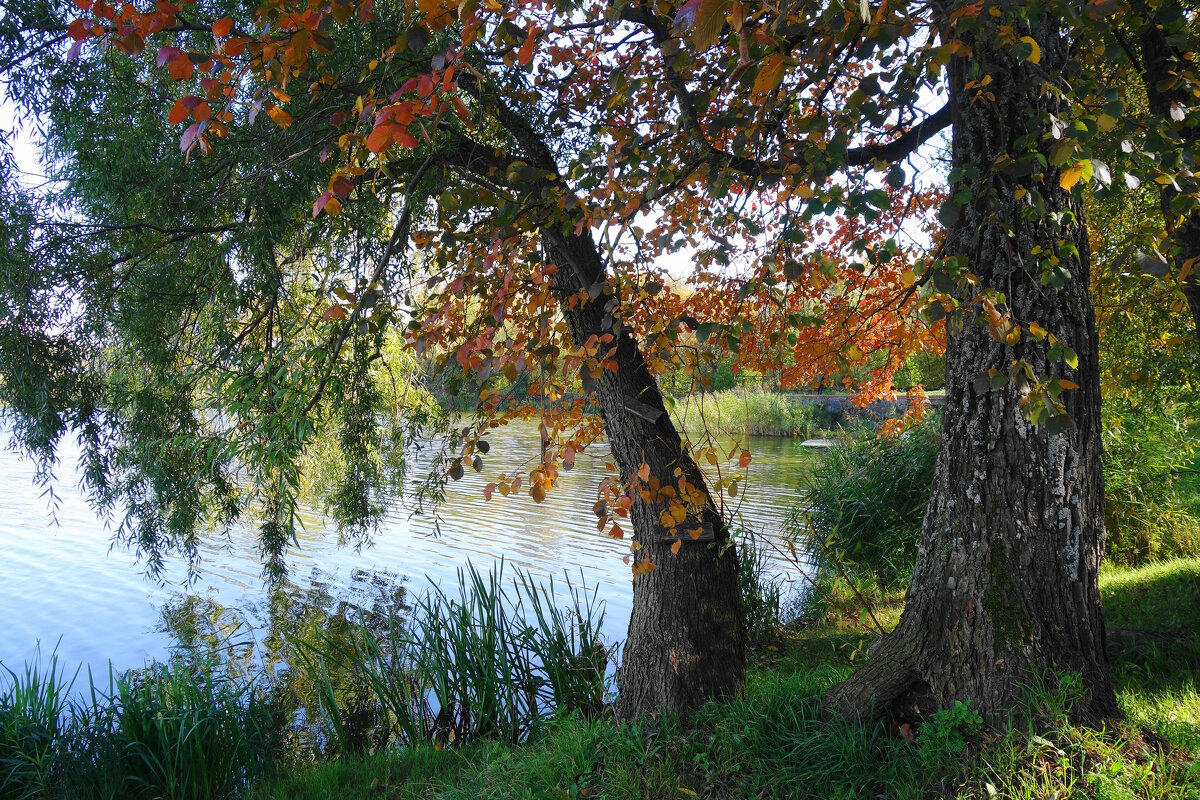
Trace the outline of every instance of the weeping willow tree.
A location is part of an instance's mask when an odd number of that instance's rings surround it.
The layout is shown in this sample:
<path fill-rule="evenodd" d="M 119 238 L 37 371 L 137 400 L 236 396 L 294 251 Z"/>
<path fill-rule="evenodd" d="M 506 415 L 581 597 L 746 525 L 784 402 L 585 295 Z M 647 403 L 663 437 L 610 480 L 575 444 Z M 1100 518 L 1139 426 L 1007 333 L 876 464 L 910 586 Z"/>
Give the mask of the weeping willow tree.
<path fill-rule="evenodd" d="M 0 224 L 0 401 L 13 444 L 37 463 L 39 480 L 52 487 L 58 444 L 66 437 L 79 439 L 83 488 L 99 510 L 113 517 L 117 539 L 137 550 L 152 575 L 160 572 L 166 553 L 182 553 L 194 564 L 200 533 L 248 521 L 258 526 L 266 571 L 276 578 L 284 573 L 284 553 L 295 538 L 298 504 L 309 488 L 322 498 L 345 541 L 360 544 L 376 529 L 385 509 L 381 497 L 403 481 L 404 447 L 436 411 L 420 384 L 413 357 L 402 353 L 388 324 L 398 313 L 395 290 L 412 272 L 388 243 L 397 213 L 411 217 L 424 213 L 420 191 L 407 190 L 407 202 L 392 204 L 388 192 L 366 198 L 340 216 L 313 220 L 311 187 L 328 179 L 324 154 L 292 136 L 284 147 L 278 129 L 242 127 L 214 157 L 187 164 L 162 116 L 169 83 L 150 57 L 131 59 L 114 53 L 67 64 L 54 44 L 55 10 L 31 8 L 24 33 L 6 30 L 8 93 L 29 133 L 40 142 L 43 177 L 20 174 L 6 138 L 0 165 L 5 212 Z M 338 298 L 359 300 L 348 319 Z M 27 32 L 40 15 L 45 34 Z"/>

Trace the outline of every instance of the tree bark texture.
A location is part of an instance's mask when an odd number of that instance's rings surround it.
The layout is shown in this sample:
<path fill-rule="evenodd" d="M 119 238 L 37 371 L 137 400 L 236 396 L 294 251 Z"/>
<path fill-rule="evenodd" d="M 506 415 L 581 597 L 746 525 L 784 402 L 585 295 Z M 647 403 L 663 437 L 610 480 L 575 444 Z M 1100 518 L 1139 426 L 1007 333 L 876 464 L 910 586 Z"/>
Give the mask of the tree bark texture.
<path fill-rule="evenodd" d="M 1047 113 L 1068 113 L 1045 87 L 1067 64 L 1067 45 L 1053 19 L 1019 24 L 1040 46 L 1040 64 L 1021 58 L 1009 47 L 996 47 L 997 24 L 986 5 L 969 27 L 944 25 L 944 38 L 962 38 L 973 50 L 972 58 L 954 58 L 948 70 L 953 114 L 952 165 L 972 195 L 948 227 L 947 252 L 964 257 L 982 285 L 1003 291 L 1013 321 L 1040 324 L 1079 354 L 1077 370 L 1048 357 L 1047 343 L 1032 340 L 1027 332 L 1012 346 L 994 340 L 977 305 L 966 302 L 948 319 L 947 392 L 939 454 L 905 609 L 895 630 L 874 644 L 867 663 L 827 697 L 827 707 L 843 714 L 922 717 L 959 699 L 970 704 L 991 724 L 1003 724 L 1033 679 L 1067 671 L 1081 674 L 1086 693 L 1074 710 L 1079 720 L 1092 723 L 1116 713 L 1098 586 L 1098 571 L 1104 548 L 1099 381 L 1096 336 L 1089 292 L 1087 239 L 1080 206 L 1060 185 L 1057 168 L 1005 169 L 1011 160 L 1031 164 L 1031 149 L 1046 150 Z M 1052 434 L 1046 425 L 1031 426 L 1020 407 L 1024 392 L 1012 384 L 990 390 L 988 369 L 1004 370 L 1021 358 L 1039 375 L 1057 375 L 1080 385 L 1063 393 L 1071 428 Z M 1034 246 L 1062 254 L 1068 242 L 1079 251 L 1061 259 L 1070 276 L 1061 288 L 1044 285 Z M 1035 189 L 1045 201 L 1045 213 L 1032 214 L 1013 196 L 1019 185 Z M 967 83 L 993 77 L 987 87 Z M 941 5 L 943 19 L 954 9 Z"/>
<path fill-rule="evenodd" d="M 618 716 L 630 719 L 652 713 L 681 713 L 701 707 L 705 702 L 740 692 L 744 680 L 745 634 L 740 602 L 737 550 L 709 492 L 702 472 L 688 453 L 667 412 L 659 387 L 631 333 L 612 319 L 608 271 L 589 229 L 571 216 L 553 212 L 540 230 L 546 258 L 556 266 L 555 288 L 569 332 L 577 345 L 610 332 L 615 336 L 617 370 L 584 384 L 596 400 L 620 478 L 626 482 L 648 464 L 650 477 L 663 486 L 677 486 L 681 476 L 704 495 L 704 505 L 677 528 L 679 535 L 671 538 L 659 519 L 663 506 L 635 495 L 630 513 L 639 559 L 650 559 L 656 568 L 634 579 L 632 612 L 618 676 Z M 492 98 L 498 117 L 516 141 L 528 163 L 550 177 L 541 184 L 549 197 L 557 196 L 563 189 L 554 155 L 527 119 Z M 706 533 L 694 541 L 684 531 L 699 528 Z M 584 303 L 572 303 L 582 292 L 592 298 Z M 683 541 L 677 553 L 670 552 L 679 539 Z"/>

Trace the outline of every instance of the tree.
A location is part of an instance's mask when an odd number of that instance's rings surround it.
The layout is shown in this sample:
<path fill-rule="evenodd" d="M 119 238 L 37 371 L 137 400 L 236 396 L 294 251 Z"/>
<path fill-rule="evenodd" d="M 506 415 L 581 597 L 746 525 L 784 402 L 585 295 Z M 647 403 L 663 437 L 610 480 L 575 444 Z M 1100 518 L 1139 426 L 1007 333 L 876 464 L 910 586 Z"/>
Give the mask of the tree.
<path fill-rule="evenodd" d="M 948 80 L 954 123 L 952 174 L 961 203 L 950 205 L 946 251 L 972 269 L 982 287 L 1004 287 L 1004 295 L 980 292 L 965 296 L 948 335 L 947 394 L 941 446 L 905 611 L 896 629 L 873 648 L 869 663 L 831 693 L 828 705 L 843 712 L 861 713 L 916 702 L 925 708 L 963 698 L 994 722 L 1005 719 L 1031 676 L 1069 669 L 1082 674 L 1086 695 L 1074 713 L 1092 723 L 1116 713 L 1097 583 L 1104 538 L 1099 416 L 1100 398 L 1095 329 L 1088 292 L 1088 245 L 1072 169 L 1047 166 L 1048 120 L 1067 111 L 1061 94 L 1047 88 L 1047 77 L 1070 70 L 1068 43 L 1061 26 L 1051 16 L 987 3 L 975 22 L 963 4 L 942 4 L 936 9 L 942 37 L 962 40 L 972 55 L 951 60 Z M 1034 426 L 1021 409 L 1040 402 L 1049 414 Z M 1040 213 L 1029 215 L 1019 198 L 1032 195 Z"/>

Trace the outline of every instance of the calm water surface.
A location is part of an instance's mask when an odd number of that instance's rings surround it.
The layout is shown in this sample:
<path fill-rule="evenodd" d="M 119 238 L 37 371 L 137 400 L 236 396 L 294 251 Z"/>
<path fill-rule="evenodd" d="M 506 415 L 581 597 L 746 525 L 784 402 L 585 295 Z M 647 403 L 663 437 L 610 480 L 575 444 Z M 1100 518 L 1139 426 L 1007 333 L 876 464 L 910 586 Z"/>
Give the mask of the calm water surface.
<path fill-rule="evenodd" d="M 170 559 L 162 582 L 148 580 L 133 553 L 111 546 L 111 534 L 77 489 L 76 450 L 69 442 L 61 447 L 54 514 L 49 499 L 32 483 L 33 467 L 8 448 L 8 434 L 0 429 L 0 662 L 14 668 L 31 658 L 40 642 L 43 653 L 56 647 L 60 662 L 105 673 L 110 662 L 118 671 L 168 656 L 174 637 L 165 629 L 163 608 L 234 608 L 255 628 L 265 629 L 270 607 L 253 528 L 236 529 L 229 537 L 214 533 L 203 542 L 199 576 L 188 585 L 186 564 Z M 577 582 L 580 574 L 607 604 L 606 634 L 611 642 L 624 639 L 632 595 L 629 567 L 622 562 L 629 545 L 597 534 L 591 509 L 608 454 L 604 445 L 580 456 L 575 467 L 540 506 L 527 497 L 483 499 L 482 486 L 504 468 L 509 471 L 537 455 L 540 440 L 534 427 L 514 426 L 490 439 L 493 448 L 483 474 L 468 472 L 462 481 L 448 485 L 437 534 L 431 514 L 414 516 L 399 498 L 372 545 L 359 551 L 338 546 L 336 531 L 324 524 L 317 509 L 307 509 L 298 546 L 288 556 L 290 589 L 334 604 L 367 606 L 394 595 L 397 584 L 411 592 L 423 592 L 429 581 L 455 584 L 458 570 L 469 562 L 484 571 L 498 558 L 542 577 L 570 573 Z M 794 440 L 754 439 L 749 481 L 738 512 L 743 524 L 770 537 L 778 535 L 788 510 L 794 506 L 814 454 Z"/>

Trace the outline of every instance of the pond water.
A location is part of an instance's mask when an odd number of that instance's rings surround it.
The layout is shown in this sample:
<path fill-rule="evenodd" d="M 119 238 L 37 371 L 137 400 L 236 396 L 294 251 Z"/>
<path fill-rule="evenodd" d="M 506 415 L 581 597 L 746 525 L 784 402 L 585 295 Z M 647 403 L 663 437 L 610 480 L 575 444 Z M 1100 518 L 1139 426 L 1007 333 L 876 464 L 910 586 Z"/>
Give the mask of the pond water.
<path fill-rule="evenodd" d="M 282 591 L 270 591 L 264 582 L 253 528 L 206 537 L 198 574 L 189 585 L 185 563 L 170 559 L 161 582 L 148 580 L 133 553 L 111 545 L 111 533 L 77 489 L 76 450 L 68 441 L 61 446 L 54 505 L 32 481 L 34 468 L 9 448 L 7 434 L 0 429 L 0 664 L 15 669 L 34 656 L 39 643 L 43 654 L 56 649 L 60 663 L 106 675 L 109 663 L 118 671 L 167 657 L 180 638 L 195 634 L 195 624 L 224 625 L 231 635 L 255 637 L 294 625 L 274 618 L 280 614 L 345 613 L 347 608 L 391 606 L 406 592 L 424 592 L 430 582 L 456 585 L 457 571 L 469 562 L 484 571 L 500 559 L 541 579 L 568 573 L 577 584 L 581 580 L 606 603 L 605 635 L 612 643 L 624 639 L 632 595 L 629 567 L 622 561 L 629 544 L 598 535 L 591 509 L 608 454 L 601 444 L 578 458 L 576 466 L 540 506 L 525 496 L 484 500 L 481 487 L 499 471 L 525 463 L 539 452 L 537 428 L 515 425 L 491 437 L 489 464 L 482 475 L 468 471 L 463 480 L 449 485 L 438 525 L 430 514 L 416 515 L 398 498 L 373 543 L 360 551 L 339 547 L 336 531 L 309 507 L 297 546 L 288 554 L 289 579 Z M 778 537 L 787 514 L 795 505 L 815 454 L 793 439 L 753 439 L 754 459 L 737 514 L 743 525 L 770 538 Z M 802 586 L 795 569 L 776 557 L 774 567 Z M 231 623 L 228 610 L 236 608 L 238 624 Z"/>

